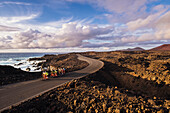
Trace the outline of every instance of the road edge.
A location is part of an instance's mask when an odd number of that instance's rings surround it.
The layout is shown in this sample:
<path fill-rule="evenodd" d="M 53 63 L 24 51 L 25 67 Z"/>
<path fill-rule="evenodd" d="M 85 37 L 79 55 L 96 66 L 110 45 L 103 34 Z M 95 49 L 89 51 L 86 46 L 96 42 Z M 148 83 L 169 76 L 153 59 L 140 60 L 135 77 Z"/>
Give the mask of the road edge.
<path fill-rule="evenodd" d="M 61 86 L 67 83 L 75 80 L 78 79 L 82 78 L 90 74 L 84 74 L 86 75 L 84 75 L 80 77 L 78 77 L 69 81 L 63 83 L 59 85 L 53 87 L 49 89 L 44 91 L 32 96 L 25 99 L 16 103 L 1 109 L 0 112 L 1 112 L 12 107 L 12 106 L 16 106 L 24 102 L 39 96 L 49 91 Z M 99 69 L 94 72 L 93 73 L 94 73 L 100 70 L 104 65 L 104 63 L 102 61 L 98 60 L 101 64 L 102 62 L 102 64 Z M 86 60 L 80 59 L 79 56 L 81 56 L 86 57 L 84 56 L 79 54 L 75 54 L 77 55 L 79 60 L 86 61 L 88 63 L 90 63 Z M 91 59 L 93 58 L 85 57 Z M 98 59 L 93 59 L 96 60 Z M 91 74 L 92 74 L 91 72 L 90 75 Z"/>

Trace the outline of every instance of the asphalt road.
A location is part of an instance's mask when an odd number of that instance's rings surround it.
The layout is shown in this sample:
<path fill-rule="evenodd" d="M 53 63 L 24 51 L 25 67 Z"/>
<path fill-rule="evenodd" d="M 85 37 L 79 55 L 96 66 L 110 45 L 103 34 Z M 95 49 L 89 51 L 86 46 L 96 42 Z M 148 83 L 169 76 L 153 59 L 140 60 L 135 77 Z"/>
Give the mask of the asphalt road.
<path fill-rule="evenodd" d="M 43 81 L 40 79 L 23 82 L 18 83 L 4 86 L 0 87 L 0 111 L 1 111 L 11 106 L 12 105 L 16 105 L 27 100 L 39 95 L 48 91 L 61 85 L 74 79 L 80 78 L 89 74 L 93 73 L 97 71 L 104 66 L 103 62 L 93 59 L 89 58 L 79 55 L 78 54 L 78 59 L 85 61 L 86 61 L 90 64 L 87 67 L 81 70 L 76 71 L 69 73 L 68 73 L 62 77 L 52 78 L 48 79 L 50 80 Z"/>

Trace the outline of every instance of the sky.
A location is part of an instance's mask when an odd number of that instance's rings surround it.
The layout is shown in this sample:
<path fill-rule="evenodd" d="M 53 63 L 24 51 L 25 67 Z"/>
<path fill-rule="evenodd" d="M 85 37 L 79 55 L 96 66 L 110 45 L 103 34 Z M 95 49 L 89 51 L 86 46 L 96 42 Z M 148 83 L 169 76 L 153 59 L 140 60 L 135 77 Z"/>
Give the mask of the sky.
<path fill-rule="evenodd" d="M 70 52 L 93 51 L 111 51 L 123 49 L 127 48 L 140 47 L 145 49 L 149 49 L 163 44 L 170 44 L 170 0 L 0 0 L 0 52 Z"/>

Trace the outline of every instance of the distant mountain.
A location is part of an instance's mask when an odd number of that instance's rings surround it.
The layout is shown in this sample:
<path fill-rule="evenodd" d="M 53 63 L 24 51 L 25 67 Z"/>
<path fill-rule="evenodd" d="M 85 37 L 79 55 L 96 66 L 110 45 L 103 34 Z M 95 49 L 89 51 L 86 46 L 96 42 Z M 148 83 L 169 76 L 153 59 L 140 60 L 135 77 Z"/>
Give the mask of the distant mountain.
<path fill-rule="evenodd" d="M 153 51 L 170 51 L 170 44 L 165 44 L 160 46 L 159 46 L 149 50 Z"/>
<path fill-rule="evenodd" d="M 120 50 L 117 51 L 144 51 L 145 49 L 138 47 L 134 47 L 136 48 L 131 48 Z"/>

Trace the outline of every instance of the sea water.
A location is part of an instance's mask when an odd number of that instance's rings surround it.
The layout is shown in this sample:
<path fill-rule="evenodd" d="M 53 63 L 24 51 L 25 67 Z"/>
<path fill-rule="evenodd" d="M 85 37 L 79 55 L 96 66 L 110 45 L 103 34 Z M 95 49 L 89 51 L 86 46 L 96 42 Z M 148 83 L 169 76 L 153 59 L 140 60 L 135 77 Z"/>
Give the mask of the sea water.
<path fill-rule="evenodd" d="M 33 65 L 38 63 L 40 62 L 44 62 L 42 61 L 29 61 L 28 59 L 30 58 L 41 57 L 45 55 L 46 54 L 53 54 L 55 55 L 60 53 L 0 53 L 0 65 L 9 65 L 15 67 L 15 68 L 19 68 L 25 71 L 27 70 L 25 69 L 29 67 L 31 70 L 29 71 L 33 72 L 38 71 L 42 71 L 39 69 L 40 70 L 36 70 L 37 67 Z M 20 64 L 22 65 L 17 65 Z"/>

